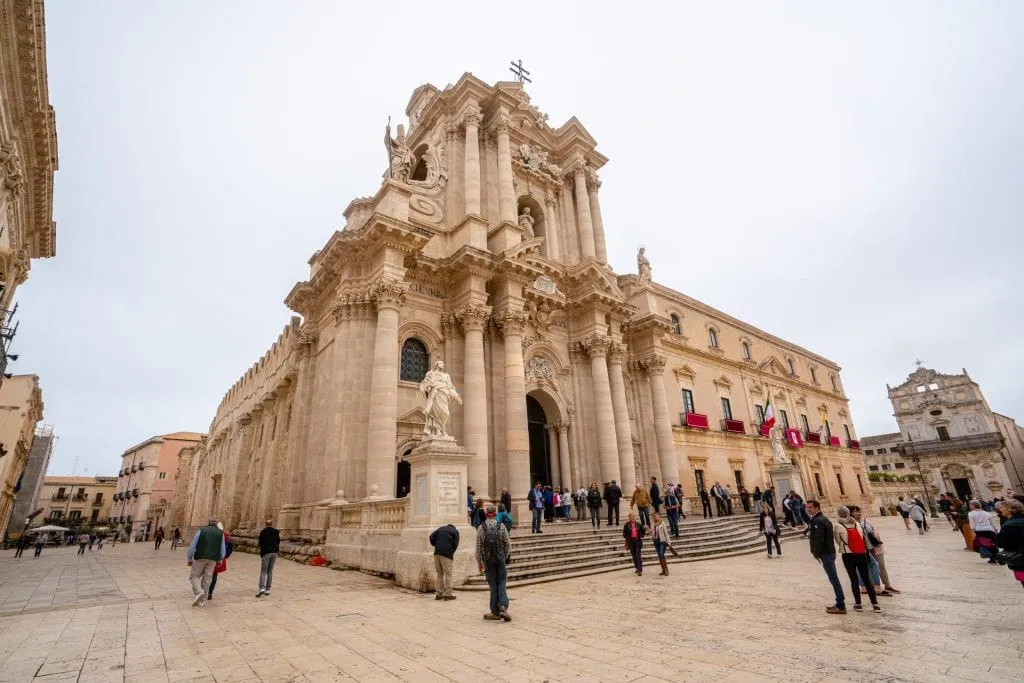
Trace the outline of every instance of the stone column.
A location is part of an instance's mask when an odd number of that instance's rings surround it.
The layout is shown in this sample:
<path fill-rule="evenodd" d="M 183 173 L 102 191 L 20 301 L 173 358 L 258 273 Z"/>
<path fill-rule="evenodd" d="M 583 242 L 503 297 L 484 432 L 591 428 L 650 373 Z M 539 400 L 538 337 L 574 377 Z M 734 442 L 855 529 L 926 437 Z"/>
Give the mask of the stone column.
<path fill-rule="evenodd" d="M 593 397 L 595 409 L 594 417 L 596 424 L 601 481 L 609 481 L 619 478 L 619 461 L 611 391 L 607 363 L 607 357 L 610 341 L 607 337 L 594 334 L 581 342 L 590 357 L 593 386 Z"/>
<path fill-rule="evenodd" d="M 581 248 L 581 259 L 589 258 L 596 258 L 594 232 L 586 183 L 586 166 L 580 162 L 574 169 L 574 186 L 576 202 L 578 229 Z"/>
<path fill-rule="evenodd" d="M 405 297 L 404 284 L 388 279 L 381 279 L 371 289 L 377 312 L 369 404 L 368 447 L 366 458 L 366 490 L 368 498 L 377 499 L 388 497 L 394 481 L 397 415 L 397 384 L 399 375 L 397 337 L 400 310 Z"/>
<path fill-rule="evenodd" d="M 648 375 L 651 391 L 652 407 L 661 478 L 662 485 L 669 483 L 679 483 L 679 474 L 668 407 L 664 381 L 664 371 L 667 360 L 662 356 L 655 355 L 644 359 L 644 367 Z"/>
<path fill-rule="evenodd" d="M 481 215 L 481 189 L 480 166 L 479 133 L 479 126 L 481 119 L 480 110 L 472 106 L 464 115 L 462 120 L 465 130 L 464 187 L 465 199 L 465 214 L 470 215 Z"/>
<path fill-rule="evenodd" d="M 635 471 L 632 441 L 623 372 L 623 359 L 625 348 L 620 344 L 616 343 L 610 348 L 608 358 L 608 368 L 613 408 L 620 475 L 619 484 L 623 491 L 632 491 L 635 486 Z"/>
<path fill-rule="evenodd" d="M 559 231 L 559 224 L 557 216 L 556 201 L 554 194 L 549 192 L 546 199 L 546 217 L 545 236 L 547 248 L 547 255 L 549 259 L 557 261 L 562 259 Z"/>
<path fill-rule="evenodd" d="M 529 441 L 525 400 L 526 395 L 524 365 L 522 346 L 522 336 L 527 317 L 521 312 L 506 310 L 497 320 L 504 336 L 504 383 L 506 419 L 506 457 L 508 465 L 509 479 L 507 485 L 515 500 L 525 496 L 530 486 Z"/>
<path fill-rule="evenodd" d="M 547 435 L 551 465 L 551 482 L 552 486 L 559 487 L 564 486 L 563 480 L 561 474 L 561 468 L 560 464 L 561 460 L 557 432 L 558 424 L 547 424 Z"/>
<path fill-rule="evenodd" d="M 607 256 L 605 236 L 598 195 L 598 190 L 601 185 L 594 170 L 589 170 L 587 177 L 587 185 L 589 197 L 589 207 L 591 216 L 594 238 L 596 259 L 601 263 L 607 263 Z"/>
<path fill-rule="evenodd" d="M 489 444 L 488 433 L 486 376 L 484 353 L 483 334 L 490 312 L 490 307 L 471 305 L 457 311 L 456 316 L 463 328 L 465 336 L 465 375 L 463 391 L 464 430 L 463 434 L 465 446 L 472 454 L 468 467 L 469 484 L 473 486 L 479 495 L 488 500 L 491 496 L 489 489 Z"/>
<path fill-rule="evenodd" d="M 500 222 L 517 223 L 517 212 L 511 151 L 508 130 L 510 120 L 507 115 L 499 114 L 493 122 L 493 130 L 496 135 L 498 156 L 498 183 L 499 217 Z"/>
<path fill-rule="evenodd" d="M 569 487 L 573 492 L 578 487 L 572 480 L 570 464 L 570 456 L 568 432 L 569 428 L 569 424 L 565 422 L 557 424 L 558 440 L 558 447 L 560 455 L 561 475 L 563 487 Z"/>

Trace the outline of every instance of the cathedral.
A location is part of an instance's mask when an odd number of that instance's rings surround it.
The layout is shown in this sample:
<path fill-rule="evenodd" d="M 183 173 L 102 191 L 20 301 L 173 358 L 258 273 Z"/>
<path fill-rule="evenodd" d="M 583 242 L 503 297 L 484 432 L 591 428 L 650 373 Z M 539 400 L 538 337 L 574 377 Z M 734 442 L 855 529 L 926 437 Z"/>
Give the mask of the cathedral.
<path fill-rule="evenodd" d="M 478 496 L 495 499 L 506 487 L 520 506 L 532 482 L 574 487 L 616 480 L 628 495 L 636 484 L 681 483 L 691 508 L 701 486 L 767 487 L 773 458 L 763 411 L 769 399 L 807 497 L 821 499 L 825 507 L 871 499 L 838 364 L 652 281 L 651 265 L 643 251 L 637 255 L 637 273 L 617 274 L 608 265 L 599 173 L 606 162 L 590 132 L 574 117 L 556 128 L 532 102 L 520 82 L 485 83 L 468 73 L 442 90 L 428 83 L 415 90 L 406 109 L 408 124 L 386 132 L 388 167 L 376 195 L 354 199 L 344 211 L 346 221 L 310 259 L 309 278 L 296 284 L 284 299 L 295 315 L 272 346 L 224 395 L 205 440 L 179 464 L 173 522 L 192 527 L 215 514 L 231 528 L 252 528 L 273 517 L 284 533 L 323 538 L 331 502 L 393 500 L 410 489 L 408 456 L 426 435 L 420 381 L 441 360 L 463 402 L 452 402 L 448 431 L 470 454 L 467 480 Z"/>

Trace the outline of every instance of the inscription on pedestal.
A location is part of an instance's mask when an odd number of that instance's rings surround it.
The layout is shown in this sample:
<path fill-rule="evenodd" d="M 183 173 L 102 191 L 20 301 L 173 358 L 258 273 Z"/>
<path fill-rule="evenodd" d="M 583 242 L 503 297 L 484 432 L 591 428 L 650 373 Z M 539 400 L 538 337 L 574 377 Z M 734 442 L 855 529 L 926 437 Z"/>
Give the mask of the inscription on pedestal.
<path fill-rule="evenodd" d="M 429 493 L 427 483 L 427 473 L 416 475 L 415 482 L 416 499 L 415 510 L 416 515 L 428 515 Z"/>
<path fill-rule="evenodd" d="M 458 473 L 437 473 L 438 513 L 441 515 L 450 515 L 454 516 L 459 515 L 463 507 L 460 477 Z"/>

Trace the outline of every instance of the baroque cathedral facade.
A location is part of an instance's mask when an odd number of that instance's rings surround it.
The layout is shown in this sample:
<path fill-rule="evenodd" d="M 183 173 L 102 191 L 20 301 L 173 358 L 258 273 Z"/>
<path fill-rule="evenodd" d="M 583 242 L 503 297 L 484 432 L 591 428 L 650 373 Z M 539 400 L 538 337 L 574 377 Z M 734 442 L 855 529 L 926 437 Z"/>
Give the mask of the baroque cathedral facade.
<path fill-rule="evenodd" d="M 444 363 L 464 401 L 452 409 L 448 430 L 472 455 L 467 476 L 478 496 L 496 498 L 505 487 L 520 501 L 533 481 L 573 487 L 617 480 L 627 494 L 639 482 L 681 483 L 692 507 L 699 485 L 768 486 L 772 452 L 761 428 L 761 408 L 769 394 L 809 497 L 821 498 L 828 508 L 843 502 L 867 503 L 871 496 L 837 364 L 652 281 L 642 253 L 637 274 L 616 274 L 608 264 L 598 173 L 607 160 L 576 117 L 554 128 L 517 81 L 487 84 L 468 73 L 442 90 L 427 84 L 414 91 L 406 111 L 409 125 L 386 135 L 390 166 L 376 195 L 353 200 L 344 212 L 346 223 L 311 257 L 309 279 L 296 284 L 284 300 L 296 314 L 270 349 L 225 393 L 205 440 L 179 464 L 172 525 L 195 526 L 214 514 L 231 527 L 255 527 L 273 517 L 285 533 L 323 537 L 331 501 L 388 499 L 409 488 L 407 456 L 425 435 L 419 382 L 436 360 Z"/>

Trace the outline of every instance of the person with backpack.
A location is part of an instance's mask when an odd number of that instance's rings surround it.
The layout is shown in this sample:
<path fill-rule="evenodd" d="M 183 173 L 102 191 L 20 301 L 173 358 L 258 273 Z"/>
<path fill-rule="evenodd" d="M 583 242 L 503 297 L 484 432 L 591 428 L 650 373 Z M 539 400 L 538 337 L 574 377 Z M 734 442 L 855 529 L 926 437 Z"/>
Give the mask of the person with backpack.
<path fill-rule="evenodd" d="M 902 496 L 898 497 L 897 507 L 898 511 L 904 522 L 906 530 L 910 531 L 910 504 L 906 502 Z"/>
<path fill-rule="evenodd" d="M 681 502 L 676 493 L 677 489 L 670 484 L 666 490 L 667 492 L 664 501 L 669 522 L 669 527 L 672 537 L 676 539 L 680 538 L 679 531 L 679 521 L 681 506 Z"/>
<path fill-rule="evenodd" d="M 434 550 L 434 562 L 437 575 L 435 600 L 456 600 L 452 588 L 453 559 L 459 543 L 459 533 L 457 528 L 450 523 L 433 531 L 429 537 L 429 541 Z"/>
<path fill-rule="evenodd" d="M 476 551 L 476 558 L 480 572 L 485 575 L 490 590 L 489 611 L 483 615 L 485 620 L 502 620 L 510 623 L 511 617 L 507 612 L 509 603 L 506 586 L 507 580 L 506 558 L 510 555 L 511 543 L 504 525 L 498 523 L 496 517 L 497 511 L 493 505 L 488 505 L 485 511 L 485 521 L 477 528 Z"/>

